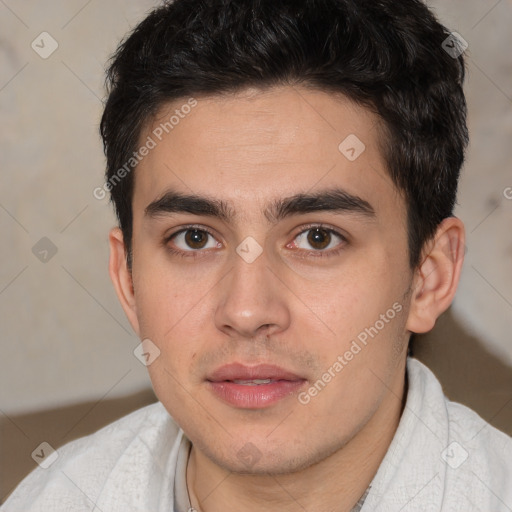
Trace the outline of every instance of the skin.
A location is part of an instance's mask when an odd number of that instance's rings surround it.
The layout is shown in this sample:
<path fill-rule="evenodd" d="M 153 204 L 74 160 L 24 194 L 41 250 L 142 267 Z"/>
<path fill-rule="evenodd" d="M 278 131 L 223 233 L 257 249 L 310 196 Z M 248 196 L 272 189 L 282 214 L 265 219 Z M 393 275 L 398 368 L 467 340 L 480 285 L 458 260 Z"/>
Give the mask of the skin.
<path fill-rule="evenodd" d="M 133 269 L 127 269 L 125 247 L 119 227 L 110 232 L 110 274 L 122 305 L 139 339 L 149 338 L 162 353 L 148 368 L 156 395 L 193 443 L 187 470 L 187 484 L 193 508 L 208 512 L 231 510 L 348 511 L 357 502 L 375 475 L 398 426 L 406 395 L 405 363 L 410 332 L 427 332 L 453 299 L 463 259 L 464 229 L 460 220 L 453 217 L 442 222 L 434 238 L 425 245 L 421 263 L 414 271 L 408 264 L 405 199 L 388 176 L 380 148 L 379 122 L 374 114 L 343 97 L 298 87 L 281 87 L 261 91 L 253 89 L 230 95 L 198 98 L 198 105 L 141 161 L 136 170 L 133 203 Z M 299 402 L 297 392 L 264 409 L 242 409 L 226 404 L 210 391 L 205 376 L 221 365 L 232 362 L 276 364 L 307 379 L 301 391 L 309 389 L 350 347 L 353 340 L 397 303 L 402 308 L 307 405 Z M 296 194 L 324 191 L 339 187 L 371 204 L 374 216 L 352 211 L 319 211 L 295 214 L 272 223 L 264 212 L 270 202 Z M 146 208 L 170 190 L 226 201 L 235 216 L 229 220 L 180 212 L 147 215 Z M 183 234 L 169 240 L 169 236 L 191 225 L 213 231 L 204 248 L 191 248 Z M 349 161 L 337 147 L 350 134 L 356 134 L 367 148 L 355 161 Z M 247 236 L 254 237 L 263 252 L 250 264 L 235 251 Z M 186 99 L 163 106 L 157 119 L 141 133 L 141 142 Z M 345 240 L 321 231 L 320 244 L 306 237 L 318 223 L 343 235 Z M 252 453 L 249 463 L 237 454 L 244 448 Z M 187 257 L 174 255 L 169 249 L 181 250 Z"/>

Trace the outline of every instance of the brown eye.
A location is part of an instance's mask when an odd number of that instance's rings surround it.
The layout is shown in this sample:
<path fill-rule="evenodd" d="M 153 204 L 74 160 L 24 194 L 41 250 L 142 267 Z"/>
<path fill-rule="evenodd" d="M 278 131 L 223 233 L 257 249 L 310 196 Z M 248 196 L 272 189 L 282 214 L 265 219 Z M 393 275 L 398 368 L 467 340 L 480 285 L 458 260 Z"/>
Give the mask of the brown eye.
<path fill-rule="evenodd" d="M 308 242 L 314 249 L 318 250 L 325 249 L 329 244 L 331 240 L 331 235 L 330 231 L 320 228 L 317 228 L 309 230 L 307 238 Z"/>
<path fill-rule="evenodd" d="M 196 229 L 192 230 L 187 230 L 185 233 L 185 241 L 188 246 L 193 249 L 199 249 L 203 248 L 206 244 L 208 239 L 208 235 L 206 232 Z"/>
<path fill-rule="evenodd" d="M 308 250 L 309 252 L 330 253 L 334 252 L 325 250 L 327 249 L 333 249 L 339 246 L 343 246 L 347 239 L 332 229 L 325 228 L 321 226 L 313 226 L 297 235 L 293 244 L 295 248 Z"/>
<path fill-rule="evenodd" d="M 170 237 L 169 242 L 183 252 L 191 252 L 198 251 L 203 249 L 218 248 L 220 244 L 216 240 L 208 231 L 196 228 L 187 228 L 189 229 L 184 229 L 174 234 Z"/>

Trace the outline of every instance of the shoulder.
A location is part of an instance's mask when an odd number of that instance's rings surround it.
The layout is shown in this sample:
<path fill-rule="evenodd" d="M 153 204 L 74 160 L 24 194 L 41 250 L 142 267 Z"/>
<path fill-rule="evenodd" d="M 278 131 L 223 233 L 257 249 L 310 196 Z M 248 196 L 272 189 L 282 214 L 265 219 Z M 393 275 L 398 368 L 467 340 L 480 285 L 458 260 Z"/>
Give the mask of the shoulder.
<path fill-rule="evenodd" d="M 165 466 L 166 460 L 178 437 L 179 428 L 159 401 L 158 402 L 137 410 L 104 427 L 91 435 L 72 441 L 57 449 L 55 460 L 45 469 L 43 464 L 31 472 L 19 485 L 0 509 L 8 512 L 22 510 L 27 512 L 49 510 L 55 511 L 75 509 L 80 510 L 92 509 L 109 484 L 121 476 L 132 484 L 136 478 L 143 479 L 144 475 L 133 474 L 134 466 L 140 472 L 154 464 L 161 464 Z"/>
<path fill-rule="evenodd" d="M 464 505 L 467 510 L 510 510 L 512 506 L 512 438 L 494 427 L 472 410 L 461 404 L 447 400 L 446 404 L 449 420 L 449 441 L 442 455 L 446 465 L 446 479 L 453 492 L 447 493 L 445 501 L 448 508 Z"/>
<path fill-rule="evenodd" d="M 441 418 L 446 422 L 446 430 L 442 432 L 444 440 L 440 457 L 445 470 L 445 506 L 461 506 L 461 498 L 468 510 L 490 507 L 494 510 L 503 510 L 503 504 L 512 505 L 512 437 L 494 427 L 473 410 L 462 404 L 450 400 L 443 394 L 441 385 L 431 370 L 418 361 L 411 359 L 408 363 L 408 371 L 421 381 L 425 399 L 429 404 L 428 409 L 431 416 Z"/>
<path fill-rule="evenodd" d="M 430 416 L 446 418 L 447 433 L 449 441 L 456 441 L 468 449 L 478 452 L 485 452 L 478 455 L 480 459 L 487 453 L 497 462 L 504 457 L 511 454 L 512 440 L 510 436 L 494 427 L 473 410 L 463 404 L 452 401 L 444 395 L 440 382 L 431 370 L 421 362 L 413 358 L 408 358 L 407 370 L 409 378 L 414 380 L 416 394 L 421 396 L 425 408 Z M 507 458 L 504 462 L 512 469 L 512 458 Z"/>
<path fill-rule="evenodd" d="M 482 475 L 493 475 L 493 480 L 498 481 L 504 476 L 510 484 L 512 480 L 512 437 L 494 427 L 473 410 L 462 404 L 445 399 L 448 414 L 450 431 L 450 438 L 453 444 L 450 453 L 459 454 L 458 461 L 462 469 L 467 462 L 467 469 Z"/>

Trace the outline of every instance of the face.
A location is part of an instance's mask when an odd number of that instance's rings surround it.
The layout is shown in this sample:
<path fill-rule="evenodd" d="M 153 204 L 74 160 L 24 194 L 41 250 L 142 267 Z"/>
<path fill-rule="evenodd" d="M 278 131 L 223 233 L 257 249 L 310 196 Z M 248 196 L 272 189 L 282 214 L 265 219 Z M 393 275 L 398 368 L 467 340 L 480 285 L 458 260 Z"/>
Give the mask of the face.
<path fill-rule="evenodd" d="M 379 124 L 374 114 L 342 97 L 303 88 L 282 87 L 263 91 L 249 90 L 231 96 L 200 98 L 192 109 L 182 108 L 187 99 L 166 106 L 141 135 L 141 145 L 150 136 L 156 143 L 136 168 L 133 204 L 133 301 L 124 308 L 141 339 L 149 339 L 161 352 L 148 369 L 157 396 L 199 451 L 223 468 L 236 472 L 283 473 L 305 468 L 333 454 L 366 429 L 389 405 L 386 390 L 398 388 L 403 380 L 412 271 L 409 267 L 405 201 L 388 176 L 379 145 Z M 160 127 L 177 109 L 183 114 L 167 133 Z"/>

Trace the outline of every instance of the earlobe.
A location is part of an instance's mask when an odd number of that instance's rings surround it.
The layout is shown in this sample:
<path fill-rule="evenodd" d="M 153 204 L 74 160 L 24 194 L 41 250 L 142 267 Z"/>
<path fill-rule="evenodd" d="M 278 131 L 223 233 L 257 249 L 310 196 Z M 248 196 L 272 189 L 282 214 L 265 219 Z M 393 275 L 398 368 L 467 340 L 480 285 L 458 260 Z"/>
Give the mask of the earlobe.
<path fill-rule="evenodd" d="M 425 245 L 421 263 L 415 273 L 411 303 L 407 324 L 407 330 L 416 333 L 424 333 L 430 331 L 434 326 L 437 319 L 452 303 L 459 282 L 465 251 L 465 232 L 463 223 L 457 217 L 449 217 L 440 224 L 433 239 Z"/>
<path fill-rule="evenodd" d="M 120 228 L 116 227 L 111 230 L 109 234 L 110 257 L 109 262 L 109 273 L 115 289 L 117 296 L 134 331 L 139 335 L 139 325 L 136 310 L 136 303 L 131 272 L 129 270 L 127 265 L 126 250 L 122 232 Z"/>

